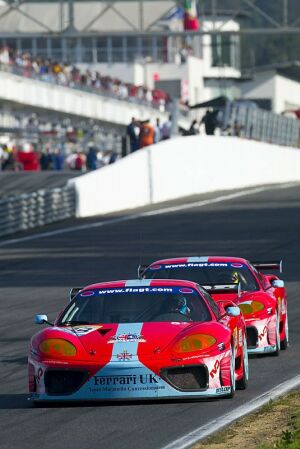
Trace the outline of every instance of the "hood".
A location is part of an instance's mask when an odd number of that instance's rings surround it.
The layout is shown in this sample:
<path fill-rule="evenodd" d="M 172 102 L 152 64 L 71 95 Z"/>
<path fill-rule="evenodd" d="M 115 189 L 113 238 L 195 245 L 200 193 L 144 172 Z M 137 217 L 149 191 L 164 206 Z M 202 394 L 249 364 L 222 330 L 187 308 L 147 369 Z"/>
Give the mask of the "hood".
<path fill-rule="evenodd" d="M 102 357 L 106 358 L 110 355 L 112 361 L 132 361 L 137 360 L 138 355 L 152 355 L 163 350 L 175 339 L 178 334 L 195 325 L 195 323 L 176 322 L 166 323 L 154 322 L 156 323 L 134 323 L 112 324 L 114 325 L 105 324 L 101 326 L 96 330 L 87 333 L 79 337 L 82 344 L 89 353 L 92 349 Z"/>

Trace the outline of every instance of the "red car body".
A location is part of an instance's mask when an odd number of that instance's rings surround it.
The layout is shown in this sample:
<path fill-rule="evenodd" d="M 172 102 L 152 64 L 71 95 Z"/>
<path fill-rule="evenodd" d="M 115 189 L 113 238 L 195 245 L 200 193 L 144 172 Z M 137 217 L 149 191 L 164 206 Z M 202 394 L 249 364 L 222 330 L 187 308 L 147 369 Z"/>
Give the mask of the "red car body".
<path fill-rule="evenodd" d="M 43 401 L 147 399 L 232 396 L 236 387 L 246 389 L 248 378 L 248 358 L 246 344 L 245 323 L 242 315 L 232 302 L 225 297 L 217 306 L 206 291 L 193 282 L 172 280 L 131 280 L 93 284 L 81 289 L 52 325 L 35 334 L 31 340 L 28 360 L 29 374 L 29 390 L 34 401 Z M 92 323 L 85 324 L 85 319 Z"/>
<path fill-rule="evenodd" d="M 147 266 L 142 266 L 142 276 L 146 278 L 182 278 L 197 282 L 207 289 L 216 302 L 224 299 L 224 290 L 221 296 L 214 287 L 219 285 L 237 283 L 241 286 L 239 294 L 230 292 L 225 296 L 237 304 L 243 313 L 246 323 L 248 352 L 252 354 L 273 353 L 278 356 L 280 349 L 286 349 L 288 345 L 288 329 L 287 298 L 284 283 L 275 274 L 263 274 L 262 271 L 274 269 L 281 269 L 281 262 L 262 262 L 252 263 L 242 258 L 219 256 L 204 256 L 202 257 L 190 257 L 166 259 L 156 261 Z"/>

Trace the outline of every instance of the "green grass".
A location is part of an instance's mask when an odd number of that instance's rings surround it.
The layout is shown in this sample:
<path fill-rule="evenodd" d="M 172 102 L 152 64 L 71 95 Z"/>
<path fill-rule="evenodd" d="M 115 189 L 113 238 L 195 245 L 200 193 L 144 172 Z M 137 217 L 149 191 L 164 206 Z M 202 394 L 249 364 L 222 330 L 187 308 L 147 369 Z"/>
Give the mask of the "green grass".
<path fill-rule="evenodd" d="M 260 449 L 300 449 L 300 409 L 298 408 L 293 411 L 290 417 L 289 429 L 282 432 L 280 440 L 270 445 L 263 444 L 257 448 Z"/>

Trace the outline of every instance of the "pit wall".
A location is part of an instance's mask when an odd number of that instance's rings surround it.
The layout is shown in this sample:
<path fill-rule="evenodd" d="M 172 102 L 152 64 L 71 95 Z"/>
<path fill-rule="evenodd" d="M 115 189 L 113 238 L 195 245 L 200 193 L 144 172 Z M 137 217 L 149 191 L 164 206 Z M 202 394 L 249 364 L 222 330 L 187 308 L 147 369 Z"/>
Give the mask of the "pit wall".
<path fill-rule="evenodd" d="M 231 137 L 207 136 L 193 136 L 189 137 L 180 137 L 162 142 L 153 146 L 142 149 L 111 165 L 68 181 L 75 186 L 77 198 L 77 217 L 84 217 L 102 214 L 134 208 L 192 195 L 221 190 L 237 189 L 257 185 L 300 181 L 300 150 Z"/>

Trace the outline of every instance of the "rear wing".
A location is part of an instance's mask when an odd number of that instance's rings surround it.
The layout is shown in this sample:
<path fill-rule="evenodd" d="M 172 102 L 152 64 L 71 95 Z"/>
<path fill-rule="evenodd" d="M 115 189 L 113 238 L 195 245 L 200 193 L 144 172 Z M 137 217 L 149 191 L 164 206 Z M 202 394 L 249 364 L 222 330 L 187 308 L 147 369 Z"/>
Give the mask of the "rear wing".
<path fill-rule="evenodd" d="M 72 301 L 75 296 L 84 288 L 82 287 L 75 287 L 71 288 L 69 295 L 69 300 Z"/>
<path fill-rule="evenodd" d="M 279 270 L 281 274 L 282 272 L 282 260 L 278 261 L 259 261 L 251 262 L 254 267 L 259 271 L 272 270 Z"/>
<path fill-rule="evenodd" d="M 143 279 L 143 276 L 146 270 L 150 265 L 151 264 L 140 264 L 138 267 L 138 279 Z"/>
<path fill-rule="evenodd" d="M 218 293 L 236 293 L 239 297 L 240 295 L 241 289 L 240 284 L 208 284 L 204 285 L 201 285 L 207 292 L 211 294 Z"/>

